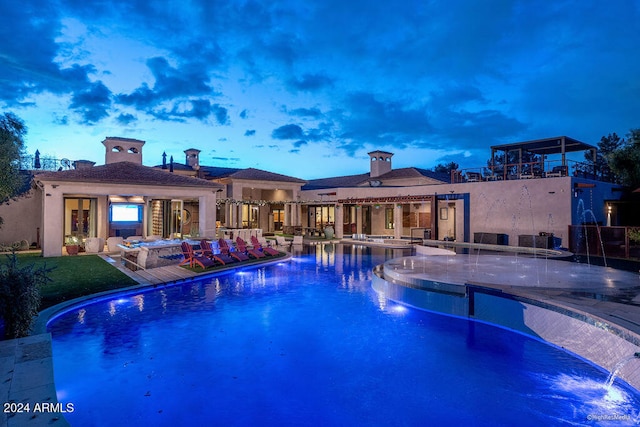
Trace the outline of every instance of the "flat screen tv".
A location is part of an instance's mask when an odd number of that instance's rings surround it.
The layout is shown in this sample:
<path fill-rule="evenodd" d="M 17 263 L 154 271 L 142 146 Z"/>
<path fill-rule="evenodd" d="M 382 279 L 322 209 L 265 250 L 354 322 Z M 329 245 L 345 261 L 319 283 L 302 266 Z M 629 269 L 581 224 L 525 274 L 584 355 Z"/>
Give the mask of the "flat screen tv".
<path fill-rule="evenodd" d="M 143 209 L 143 205 L 133 204 L 112 204 L 110 208 L 110 222 L 135 222 L 139 223 L 142 222 Z"/>

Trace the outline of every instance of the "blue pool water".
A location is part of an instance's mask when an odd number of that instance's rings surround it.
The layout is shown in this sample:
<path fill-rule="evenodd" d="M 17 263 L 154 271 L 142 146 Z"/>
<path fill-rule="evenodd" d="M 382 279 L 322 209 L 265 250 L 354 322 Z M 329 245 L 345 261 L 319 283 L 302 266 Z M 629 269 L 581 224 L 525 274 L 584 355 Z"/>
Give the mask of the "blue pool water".
<path fill-rule="evenodd" d="M 519 334 L 488 325 L 406 308 L 380 298 L 370 287 L 372 266 L 402 252 L 334 245 L 307 248 L 290 262 L 227 274 L 140 293 L 122 295 L 70 310 L 49 323 L 53 341 L 55 378 L 59 401 L 74 404 L 75 411 L 65 416 L 73 426 L 297 426 L 532 425 L 635 425 L 639 418 L 640 397 L 636 391 L 616 382 L 609 390 L 604 385 L 608 373 L 554 347 Z"/>

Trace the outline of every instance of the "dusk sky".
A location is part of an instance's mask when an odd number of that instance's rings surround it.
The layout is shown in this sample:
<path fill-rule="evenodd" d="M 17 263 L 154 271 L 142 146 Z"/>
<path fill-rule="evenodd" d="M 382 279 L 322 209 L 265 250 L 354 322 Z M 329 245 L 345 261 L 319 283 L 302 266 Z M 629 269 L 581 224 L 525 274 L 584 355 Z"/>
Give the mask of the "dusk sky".
<path fill-rule="evenodd" d="M 306 179 L 367 172 L 369 151 L 378 149 L 394 152 L 393 168 L 413 166 L 425 168 L 454 161 L 465 167 L 486 165 L 491 145 L 564 135 L 595 145 L 603 135 L 615 132 L 622 136 L 640 125 L 640 0 L 580 1 L 420 1 L 388 2 L 353 0 L 294 1 L 228 0 L 141 1 L 29 0 L 21 2 L 0 0 L 0 111 L 16 113 L 28 125 L 27 153 L 39 150 L 44 156 L 105 162 L 102 140 L 109 135 L 146 140 L 142 158 L 147 165 L 160 165 L 162 151 L 184 163 L 184 149 L 201 149 L 201 164 L 239 168 L 254 167 Z"/>

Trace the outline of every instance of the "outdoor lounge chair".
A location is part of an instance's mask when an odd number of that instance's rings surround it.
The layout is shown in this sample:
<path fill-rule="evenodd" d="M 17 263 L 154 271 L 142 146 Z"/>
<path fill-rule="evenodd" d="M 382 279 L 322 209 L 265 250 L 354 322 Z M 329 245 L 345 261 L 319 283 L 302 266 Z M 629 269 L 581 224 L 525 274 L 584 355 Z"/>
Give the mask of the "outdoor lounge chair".
<path fill-rule="evenodd" d="M 290 246 L 291 244 L 292 243 L 288 241 L 282 236 L 275 236 L 276 241 L 278 246 Z"/>
<path fill-rule="evenodd" d="M 223 253 L 218 254 L 214 254 L 212 248 L 211 243 L 205 239 L 202 239 L 200 244 L 202 255 L 213 260 L 218 262 L 224 265 L 238 261 L 236 259 L 227 255 L 221 254 Z"/>
<path fill-rule="evenodd" d="M 196 254 L 192 246 L 187 242 L 182 241 L 181 246 L 184 258 L 184 260 L 178 265 L 184 265 L 188 264 L 190 268 L 191 267 L 199 266 L 204 269 L 214 266 L 217 262 L 212 259 L 208 258 L 205 256 Z"/>
<path fill-rule="evenodd" d="M 237 251 L 232 251 L 226 239 L 220 238 L 218 241 L 218 245 L 220 249 L 220 253 L 223 255 L 229 256 L 234 258 L 238 261 L 245 261 L 250 259 L 248 255 L 244 253 Z"/>
<path fill-rule="evenodd" d="M 263 253 L 257 250 L 248 248 L 246 243 L 239 235 L 236 239 L 236 246 L 238 250 L 239 251 L 249 255 L 250 257 L 257 258 L 263 258 L 267 256 Z"/>
<path fill-rule="evenodd" d="M 559 166 L 554 166 L 551 171 L 546 173 L 545 177 L 562 177 L 567 175 L 567 169 L 568 169 L 566 165 L 557 165 Z"/>
<path fill-rule="evenodd" d="M 478 172 L 466 172 L 466 181 L 469 182 L 481 182 L 482 180 L 482 175 Z"/>
<path fill-rule="evenodd" d="M 257 250 L 269 256 L 275 256 L 280 254 L 280 252 L 270 247 L 262 245 L 256 236 L 251 236 L 251 240 L 254 250 Z"/>

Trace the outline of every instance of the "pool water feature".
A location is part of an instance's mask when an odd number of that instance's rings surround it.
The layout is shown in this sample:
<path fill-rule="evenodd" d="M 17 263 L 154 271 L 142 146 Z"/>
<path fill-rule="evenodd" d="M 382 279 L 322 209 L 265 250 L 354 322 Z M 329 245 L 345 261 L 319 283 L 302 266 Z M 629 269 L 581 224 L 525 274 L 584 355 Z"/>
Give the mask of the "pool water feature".
<path fill-rule="evenodd" d="M 48 327 L 53 337 L 54 371 L 59 402 L 74 402 L 75 412 L 64 415 L 73 426 L 283 425 L 545 425 L 597 423 L 596 416 L 617 415 L 615 426 L 639 421 L 640 394 L 619 381 L 607 388 L 605 371 L 548 344 L 494 326 L 408 308 L 384 299 L 371 289 L 372 267 L 403 252 L 338 245 L 317 245 L 298 254 L 288 263 L 219 275 L 143 292 L 116 295 L 98 302 L 72 308 L 51 321 Z"/>

